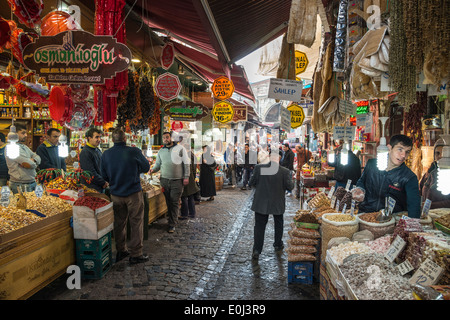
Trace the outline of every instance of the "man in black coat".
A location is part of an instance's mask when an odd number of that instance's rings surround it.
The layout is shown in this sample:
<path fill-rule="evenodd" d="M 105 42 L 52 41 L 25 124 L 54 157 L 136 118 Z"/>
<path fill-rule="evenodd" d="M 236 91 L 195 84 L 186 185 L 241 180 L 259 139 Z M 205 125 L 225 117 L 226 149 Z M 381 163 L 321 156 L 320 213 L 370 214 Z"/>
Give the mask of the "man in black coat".
<path fill-rule="evenodd" d="M 66 167 L 65 158 L 59 157 L 58 150 L 58 146 L 59 138 L 61 134 L 60 130 L 56 128 L 51 128 L 46 132 L 47 136 L 45 141 L 37 147 L 36 154 L 40 156 L 41 160 L 39 167 L 41 169 L 62 169 L 66 172 Z"/>
<path fill-rule="evenodd" d="M 286 168 L 291 171 L 295 170 L 294 169 L 294 165 L 293 167 L 295 156 L 294 152 L 290 149 L 289 143 L 286 143 L 282 145 L 282 149 L 283 153 L 280 163 L 281 166 Z M 287 194 L 287 196 L 291 196 L 292 192 L 289 191 L 285 194 Z"/>
<path fill-rule="evenodd" d="M 275 227 L 275 240 L 273 244 L 277 252 L 284 248 L 282 240 L 283 230 L 283 215 L 285 211 L 285 191 L 291 192 L 294 187 L 294 183 L 291 175 L 291 171 L 279 165 L 279 158 L 276 152 L 272 152 L 270 158 L 271 162 L 256 165 L 254 172 L 250 180 L 249 185 L 256 188 L 251 209 L 255 212 L 254 241 L 252 259 L 258 259 L 263 247 L 265 230 L 269 214 L 273 214 Z"/>
<path fill-rule="evenodd" d="M 88 184 L 83 181 L 84 184 L 90 188 L 94 189 L 101 193 L 108 187 L 108 181 L 107 183 L 101 174 L 101 161 L 102 153 L 98 147 L 100 145 L 101 139 L 102 131 L 96 128 L 91 128 L 86 131 L 85 136 L 87 141 L 85 145 L 80 153 L 79 158 L 80 162 L 80 166 L 82 170 L 89 171 L 93 177 L 91 184 Z"/>
<path fill-rule="evenodd" d="M 356 185 L 356 184 L 361 176 L 361 163 L 358 157 L 350 150 L 348 150 L 348 162 L 346 165 L 342 165 L 341 163 L 343 144 L 343 140 L 340 140 L 340 144 L 335 150 L 336 154 L 335 158 L 335 162 L 331 163 L 331 162 L 327 163 L 332 167 L 335 167 L 334 176 L 335 181 L 336 179 L 336 188 L 341 186 L 345 188 L 348 180 L 352 180 L 351 185 Z"/>

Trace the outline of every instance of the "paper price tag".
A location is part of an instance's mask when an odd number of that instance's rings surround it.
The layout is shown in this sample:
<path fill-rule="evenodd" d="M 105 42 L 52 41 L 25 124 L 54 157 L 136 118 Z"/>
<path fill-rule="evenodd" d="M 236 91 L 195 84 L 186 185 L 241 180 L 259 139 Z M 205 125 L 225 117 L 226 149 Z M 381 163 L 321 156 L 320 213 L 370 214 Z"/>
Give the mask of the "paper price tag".
<path fill-rule="evenodd" d="M 349 178 L 348 180 L 345 188 L 348 192 L 350 190 L 351 182 L 352 182 Z"/>
<path fill-rule="evenodd" d="M 335 208 L 338 212 L 340 204 L 340 200 L 338 200 L 336 202 L 336 206 Z"/>
<path fill-rule="evenodd" d="M 333 195 L 335 190 L 335 186 L 332 186 L 328 194 L 328 198 L 331 199 Z"/>
<path fill-rule="evenodd" d="M 388 261 L 392 262 L 396 259 L 399 254 L 403 249 L 405 247 L 406 243 L 401 237 L 397 235 L 395 239 L 387 251 L 384 256 Z"/>
<path fill-rule="evenodd" d="M 343 208 L 342 213 L 345 213 L 347 205 L 348 204 L 344 204 Z"/>
<path fill-rule="evenodd" d="M 336 198 L 335 196 L 332 196 L 331 201 L 331 205 L 330 203 L 331 208 L 335 208 Z"/>
<path fill-rule="evenodd" d="M 395 199 L 394 199 L 390 197 L 389 198 L 388 203 L 388 207 L 390 212 L 393 212 L 393 210 L 395 207 L 396 202 Z"/>
<path fill-rule="evenodd" d="M 38 184 L 40 185 L 37 185 L 35 189 L 35 193 L 36 197 L 41 198 L 43 196 L 44 190 L 42 186 L 43 185 Z"/>
<path fill-rule="evenodd" d="M 414 268 L 409 261 L 410 260 L 406 260 L 402 263 L 400 264 L 395 268 L 397 268 L 399 272 L 402 276 L 409 272 L 413 270 Z"/>
<path fill-rule="evenodd" d="M 428 215 L 428 213 L 430 209 L 431 204 L 431 200 L 427 199 L 426 200 L 423 207 L 422 212 L 422 217 L 426 218 Z"/>
<path fill-rule="evenodd" d="M 351 207 L 350 215 L 353 217 L 354 215 L 355 206 L 356 202 L 355 200 L 352 200 Z"/>
<path fill-rule="evenodd" d="M 417 284 L 422 286 L 426 286 L 433 285 L 438 281 L 443 271 L 443 269 L 437 264 L 428 258 L 420 265 L 420 266 L 410 279 L 409 282 L 412 284 Z"/>
<path fill-rule="evenodd" d="M 1 193 L 0 204 L 5 207 L 6 207 L 9 205 L 10 201 L 10 197 L 11 191 L 9 187 L 7 186 L 3 186 L 1 189 Z"/>

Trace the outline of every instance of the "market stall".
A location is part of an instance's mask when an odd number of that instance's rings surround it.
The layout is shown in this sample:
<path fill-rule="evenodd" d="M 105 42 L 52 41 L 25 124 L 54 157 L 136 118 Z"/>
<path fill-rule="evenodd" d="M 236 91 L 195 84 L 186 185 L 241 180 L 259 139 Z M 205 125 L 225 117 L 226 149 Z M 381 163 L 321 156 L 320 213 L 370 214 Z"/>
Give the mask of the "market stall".
<path fill-rule="evenodd" d="M 325 300 L 418 300 L 449 299 L 450 253 L 450 208 L 424 209 L 421 219 L 409 218 L 407 212 L 400 212 L 390 216 L 386 219 L 382 218 L 383 212 L 362 213 L 358 211 L 358 206 L 351 198 L 351 192 L 339 188 L 326 194 L 322 192 L 308 199 L 308 208 L 298 211 L 291 226 L 289 245 L 287 249 L 289 263 L 300 265 L 315 263 L 310 271 L 311 275 L 305 283 L 320 282 L 320 297 Z M 289 279 L 299 274 L 294 271 L 289 271 Z M 312 276 L 314 272 L 319 275 L 316 279 Z M 348 200 L 351 206 L 346 206 Z"/>

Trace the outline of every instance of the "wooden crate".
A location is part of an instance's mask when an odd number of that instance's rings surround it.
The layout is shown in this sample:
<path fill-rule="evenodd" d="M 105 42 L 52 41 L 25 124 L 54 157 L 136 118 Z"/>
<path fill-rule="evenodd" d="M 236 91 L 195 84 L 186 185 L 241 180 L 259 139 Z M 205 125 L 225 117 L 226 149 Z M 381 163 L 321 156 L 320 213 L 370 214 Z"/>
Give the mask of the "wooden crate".
<path fill-rule="evenodd" d="M 223 176 L 221 175 L 219 176 L 215 176 L 215 179 L 216 191 L 219 191 L 223 189 L 223 184 L 224 184 L 223 180 Z"/>
<path fill-rule="evenodd" d="M 69 223 L 71 215 L 71 210 L 42 220 L 34 224 L 13 232 L 3 235 L 0 245 L 0 299 L 13 300 L 22 299 L 26 299 L 65 273 L 68 266 L 75 264 L 75 249 L 73 235 L 73 231 Z"/>
<path fill-rule="evenodd" d="M 150 224 L 160 217 L 164 215 L 167 211 L 167 206 L 164 194 L 161 191 L 160 193 L 148 198 L 149 204 L 148 219 L 148 223 Z"/>

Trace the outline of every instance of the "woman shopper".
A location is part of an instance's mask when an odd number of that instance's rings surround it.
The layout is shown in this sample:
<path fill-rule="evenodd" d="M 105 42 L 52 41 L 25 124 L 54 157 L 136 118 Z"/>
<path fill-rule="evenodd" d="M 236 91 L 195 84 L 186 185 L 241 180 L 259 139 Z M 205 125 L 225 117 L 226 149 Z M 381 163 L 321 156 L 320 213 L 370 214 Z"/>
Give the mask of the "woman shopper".
<path fill-rule="evenodd" d="M 200 185 L 200 193 L 201 197 L 206 197 L 210 198 L 206 201 L 210 201 L 214 200 L 214 196 L 216 195 L 215 176 L 214 172 L 217 165 L 212 155 L 210 146 L 205 145 L 203 148 L 203 154 L 201 158 L 199 183 Z"/>

